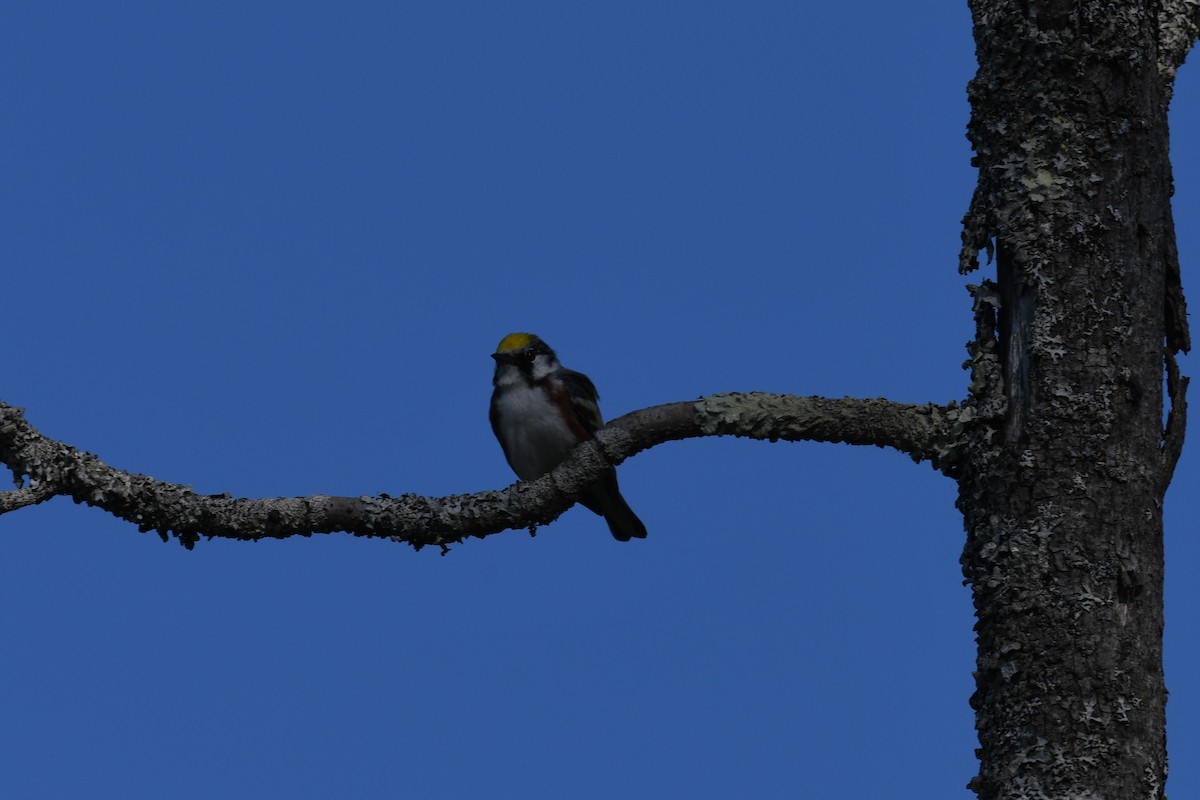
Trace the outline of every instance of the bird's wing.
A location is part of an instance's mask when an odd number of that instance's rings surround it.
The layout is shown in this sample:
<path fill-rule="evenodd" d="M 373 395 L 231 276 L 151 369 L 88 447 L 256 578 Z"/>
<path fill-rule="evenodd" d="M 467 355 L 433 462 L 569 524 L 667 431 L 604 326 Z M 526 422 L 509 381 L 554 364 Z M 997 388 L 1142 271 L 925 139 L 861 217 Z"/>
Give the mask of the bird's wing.
<path fill-rule="evenodd" d="M 584 374 L 564 368 L 558 372 L 557 376 L 566 390 L 571 402 L 571 407 L 575 417 L 590 438 L 604 424 L 598 403 L 598 394 L 592 381 Z"/>
<path fill-rule="evenodd" d="M 494 435 L 500 444 L 506 459 L 511 466 L 512 462 L 505 438 L 501 435 L 498 405 L 495 400 L 495 394 L 494 392 L 489 411 L 489 419 Z"/>

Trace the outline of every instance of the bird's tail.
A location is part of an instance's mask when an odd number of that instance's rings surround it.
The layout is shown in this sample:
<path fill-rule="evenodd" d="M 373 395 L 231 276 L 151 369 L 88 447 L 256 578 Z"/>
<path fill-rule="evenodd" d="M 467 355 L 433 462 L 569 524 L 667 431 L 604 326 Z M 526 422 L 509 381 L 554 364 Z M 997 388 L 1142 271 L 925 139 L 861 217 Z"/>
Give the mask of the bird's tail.
<path fill-rule="evenodd" d="M 628 541 L 632 538 L 646 538 L 647 532 L 645 526 L 625 501 L 619 493 L 615 497 L 615 502 L 611 503 L 605 512 L 604 517 L 614 538 L 620 541 Z"/>
<path fill-rule="evenodd" d="M 614 538 L 619 541 L 628 541 L 632 538 L 646 538 L 647 531 L 645 526 L 629 506 L 620 493 L 614 469 L 594 485 L 589 492 L 579 499 L 585 506 L 594 512 L 603 516 Z"/>

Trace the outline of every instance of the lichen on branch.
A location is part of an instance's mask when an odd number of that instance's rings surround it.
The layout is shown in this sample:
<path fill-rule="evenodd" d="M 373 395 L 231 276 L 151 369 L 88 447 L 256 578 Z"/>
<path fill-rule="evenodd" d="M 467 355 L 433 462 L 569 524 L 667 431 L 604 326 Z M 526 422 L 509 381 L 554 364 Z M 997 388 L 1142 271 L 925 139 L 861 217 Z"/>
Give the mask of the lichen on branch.
<path fill-rule="evenodd" d="M 0 458 L 21 482 L 28 477 L 30 485 L 0 494 L 0 514 L 59 495 L 105 510 L 167 540 L 172 534 L 189 549 L 203 536 L 250 540 L 341 532 L 359 536 L 389 538 L 419 548 L 432 544 L 443 547 L 469 538 L 549 523 L 574 504 L 581 492 L 609 468 L 656 444 L 687 438 L 729 435 L 768 440 L 841 442 L 895 448 L 950 474 L 961 446 L 963 421 L 957 406 L 909 405 L 881 399 L 827 398 L 751 393 L 718 395 L 642 409 L 613 420 L 549 474 L 533 481 L 519 482 L 503 490 L 437 497 L 412 495 L 343 497 L 321 495 L 256 499 L 197 494 L 188 487 L 113 468 L 94 455 L 46 437 L 29 424 L 20 409 L 0 403 Z"/>

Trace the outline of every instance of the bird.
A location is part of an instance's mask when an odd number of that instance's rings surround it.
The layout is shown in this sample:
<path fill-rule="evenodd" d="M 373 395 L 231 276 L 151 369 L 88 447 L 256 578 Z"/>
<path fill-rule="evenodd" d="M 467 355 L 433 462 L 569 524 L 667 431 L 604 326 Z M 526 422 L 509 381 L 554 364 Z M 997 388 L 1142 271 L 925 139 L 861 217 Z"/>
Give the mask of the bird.
<path fill-rule="evenodd" d="M 553 350 L 539 336 L 518 331 L 504 336 L 492 357 L 496 361 L 489 415 L 493 431 L 511 468 L 521 480 L 533 480 L 549 472 L 566 458 L 577 445 L 593 436 L 603 424 L 595 385 L 585 374 L 563 367 Z M 610 468 L 581 494 L 578 502 L 604 518 L 613 537 L 620 542 L 647 536 L 646 528 L 619 492 L 615 468 Z"/>

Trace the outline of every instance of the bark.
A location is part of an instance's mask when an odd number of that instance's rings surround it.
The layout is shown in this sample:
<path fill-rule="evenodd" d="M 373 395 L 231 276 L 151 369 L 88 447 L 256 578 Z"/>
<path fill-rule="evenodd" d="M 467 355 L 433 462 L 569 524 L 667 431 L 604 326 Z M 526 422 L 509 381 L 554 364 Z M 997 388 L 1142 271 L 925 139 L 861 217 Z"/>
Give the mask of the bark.
<path fill-rule="evenodd" d="M 1170 207 L 1171 183 L 1166 115 L 1171 75 L 1187 50 L 1176 37 L 1160 52 L 1160 16 L 1145 2 L 973 0 L 979 72 L 968 88 L 973 112 L 969 132 L 981 175 L 965 224 L 962 268 L 972 269 L 980 249 L 996 256 L 997 282 L 976 287 L 978 334 L 973 345 L 973 401 L 982 423 L 972 434 L 958 500 L 969 533 L 962 560 L 977 612 L 978 655 L 975 694 L 981 765 L 971 786 L 981 798 L 1163 798 L 1166 773 L 1162 632 L 1162 499 L 1183 437 L 1185 381 L 1174 368 L 1173 353 L 1189 346 Z M 1164 367 L 1172 374 L 1172 423 L 1162 427 Z"/>
<path fill-rule="evenodd" d="M 957 406 L 905 405 L 881 399 L 858 400 L 750 393 L 720 395 L 644 409 L 612 421 L 551 473 L 535 481 L 518 483 L 505 490 L 444 497 L 401 496 L 349 497 L 321 496 L 251 499 L 195 494 L 188 487 L 114 469 L 96 457 L 44 436 L 25 420 L 21 410 L 0 403 L 0 460 L 11 468 L 19 483 L 29 477 L 33 485 L 0 493 L 0 514 L 60 494 L 103 509 L 167 540 L 172 533 L 189 549 L 202 536 L 249 540 L 339 532 L 394 539 L 420 548 L 427 545 L 447 546 L 469 536 L 481 538 L 504 530 L 547 524 L 564 512 L 603 471 L 656 444 L 684 438 L 730 435 L 775 441 L 807 440 L 869 444 L 894 448 L 951 472 L 960 458 L 964 424 Z"/>
<path fill-rule="evenodd" d="M 1177 69 L 1184 61 L 1200 33 L 1200 0 L 1160 0 L 1158 12 L 1158 22 L 1160 31 L 1158 53 L 1158 63 L 1160 72 L 1167 84 L 1168 96 Z"/>

